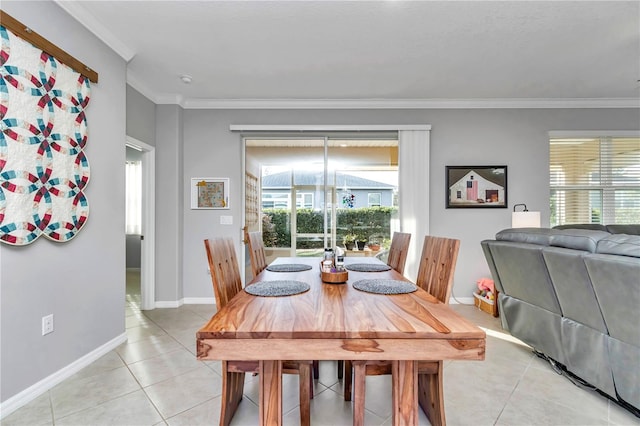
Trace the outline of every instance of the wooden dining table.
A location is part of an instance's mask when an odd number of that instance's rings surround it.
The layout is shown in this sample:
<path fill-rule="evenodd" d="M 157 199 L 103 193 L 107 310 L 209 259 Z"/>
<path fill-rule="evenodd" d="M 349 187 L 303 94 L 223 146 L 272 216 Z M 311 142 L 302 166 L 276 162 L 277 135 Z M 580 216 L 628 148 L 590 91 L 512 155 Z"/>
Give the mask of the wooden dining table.
<path fill-rule="evenodd" d="M 313 268 L 299 272 L 272 272 L 266 269 L 247 285 L 276 280 L 290 280 L 308 283 L 311 289 L 296 295 L 276 297 L 254 296 L 242 290 L 223 308 L 218 311 L 197 333 L 197 359 L 202 360 L 236 360 L 259 361 L 260 388 L 259 415 L 261 425 L 280 425 L 282 421 L 282 360 L 392 360 L 392 400 L 394 425 L 414 425 L 418 423 L 418 380 L 417 361 L 450 360 L 484 360 L 486 336 L 484 331 L 420 288 L 410 293 L 391 295 L 371 293 L 354 288 L 353 283 L 364 279 L 408 280 L 394 270 L 379 272 L 348 272 L 348 281 L 339 285 L 322 282 L 320 271 L 320 258 L 298 257 L 285 257 L 276 259 L 273 264 L 306 264 Z M 383 263 L 374 258 L 347 258 L 344 263 Z"/>

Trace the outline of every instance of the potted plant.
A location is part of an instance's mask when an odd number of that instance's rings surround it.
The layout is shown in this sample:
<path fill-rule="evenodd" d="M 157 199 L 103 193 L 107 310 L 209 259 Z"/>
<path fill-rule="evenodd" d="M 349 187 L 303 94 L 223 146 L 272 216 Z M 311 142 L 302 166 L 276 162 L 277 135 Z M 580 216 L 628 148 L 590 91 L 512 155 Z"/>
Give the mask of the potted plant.
<path fill-rule="evenodd" d="M 368 247 L 373 251 L 379 251 L 381 248 L 381 241 L 385 240 L 384 239 L 384 236 L 380 234 L 374 234 L 369 237 Z"/>
<path fill-rule="evenodd" d="M 373 240 L 368 243 L 369 250 L 370 249 L 373 251 L 379 251 L 381 247 L 380 243 L 376 240 Z"/>
<path fill-rule="evenodd" d="M 358 250 L 364 250 L 366 244 L 368 239 L 368 236 L 365 234 L 361 232 L 356 234 L 357 244 Z"/>
<path fill-rule="evenodd" d="M 354 245 L 356 240 L 356 235 L 352 233 L 347 233 L 349 234 L 344 235 L 343 240 L 344 245 L 346 250 L 353 250 Z"/>

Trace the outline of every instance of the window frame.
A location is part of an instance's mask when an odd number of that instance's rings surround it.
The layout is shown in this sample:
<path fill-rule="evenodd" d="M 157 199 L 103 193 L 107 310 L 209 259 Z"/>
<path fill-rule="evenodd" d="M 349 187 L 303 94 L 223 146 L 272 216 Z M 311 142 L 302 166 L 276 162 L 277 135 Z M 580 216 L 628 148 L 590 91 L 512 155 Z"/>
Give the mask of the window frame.
<path fill-rule="evenodd" d="M 370 207 L 381 207 L 382 205 L 382 193 L 380 192 L 368 192 L 367 195 L 367 206 Z M 371 196 L 375 194 L 378 198 L 378 203 L 372 203 L 371 200 Z"/>

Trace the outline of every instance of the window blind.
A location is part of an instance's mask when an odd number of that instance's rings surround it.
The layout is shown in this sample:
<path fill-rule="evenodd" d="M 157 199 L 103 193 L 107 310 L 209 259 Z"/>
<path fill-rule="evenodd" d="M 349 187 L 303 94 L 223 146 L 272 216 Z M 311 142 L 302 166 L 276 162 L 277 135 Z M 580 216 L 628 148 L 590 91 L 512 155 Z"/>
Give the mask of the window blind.
<path fill-rule="evenodd" d="M 640 223 L 640 138 L 632 137 L 611 137 L 604 136 L 588 138 L 550 138 L 550 191 L 551 225 L 583 223 L 618 224 Z"/>

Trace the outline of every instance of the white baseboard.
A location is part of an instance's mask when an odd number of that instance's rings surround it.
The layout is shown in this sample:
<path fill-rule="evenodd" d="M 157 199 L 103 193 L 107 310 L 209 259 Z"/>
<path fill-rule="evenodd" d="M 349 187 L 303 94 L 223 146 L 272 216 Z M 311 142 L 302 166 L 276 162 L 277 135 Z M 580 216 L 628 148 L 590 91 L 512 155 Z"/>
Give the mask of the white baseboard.
<path fill-rule="evenodd" d="M 188 298 L 183 298 L 184 304 L 200 304 L 215 305 L 215 297 L 192 297 Z"/>
<path fill-rule="evenodd" d="M 215 304 L 215 297 L 188 297 L 175 301 L 155 301 L 155 308 L 177 308 L 185 304 Z"/>
<path fill-rule="evenodd" d="M 183 299 L 179 299 L 181 300 L 173 301 L 156 301 L 155 304 L 155 308 L 177 308 L 183 305 Z"/>
<path fill-rule="evenodd" d="M 1 403 L 0 404 L 0 419 L 4 418 L 16 410 L 27 404 L 58 384 L 75 374 L 85 367 L 89 365 L 121 344 L 127 341 L 127 334 L 125 332 L 89 353 L 19 393 Z"/>

